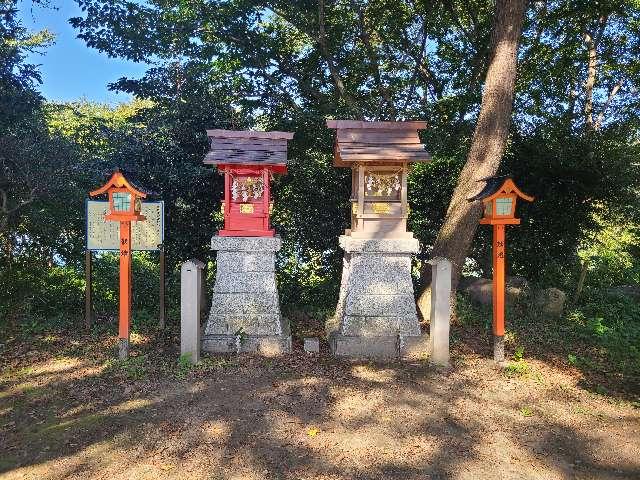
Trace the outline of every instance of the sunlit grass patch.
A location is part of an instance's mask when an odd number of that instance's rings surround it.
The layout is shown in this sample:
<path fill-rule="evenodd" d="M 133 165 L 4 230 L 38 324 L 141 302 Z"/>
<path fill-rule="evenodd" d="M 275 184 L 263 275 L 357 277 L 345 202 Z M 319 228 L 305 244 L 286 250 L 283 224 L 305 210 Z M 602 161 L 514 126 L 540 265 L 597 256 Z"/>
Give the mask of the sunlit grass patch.
<path fill-rule="evenodd" d="M 508 377 L 518 377 L 527 375 L 531 372 L 531 368 L 529 364 L 523 360 L 518 361 L 514 361 L 510 362 L 505 366 L 503 370 L 504 374 Z"/>
<path fill-rule="evenodd" d="M 531 407 L 527 406 L 524 406 L 519 409 L 520 414 L 524 417 L 530 417 L 534 415 L 533 409 Z"/>

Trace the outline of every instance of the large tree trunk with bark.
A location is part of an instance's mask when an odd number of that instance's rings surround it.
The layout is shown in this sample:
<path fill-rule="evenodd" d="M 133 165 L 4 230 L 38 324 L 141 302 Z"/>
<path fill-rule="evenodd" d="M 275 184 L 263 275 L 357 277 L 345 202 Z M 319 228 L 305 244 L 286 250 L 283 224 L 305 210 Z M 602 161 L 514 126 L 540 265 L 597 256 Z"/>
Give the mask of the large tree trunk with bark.
<path fill-rule="evenodd" d="M 478 202 L 470 203 L 468 199 L 477 193 L 483 186 L 478 180 L 495 175 L 501 162 L 510 128 L 517 63 L 517 54 L 527 0 L 496 0 L 496 8 L 493 21 L 489 65 L 486 77 L 480 112 L 466 163 L 462 171 L 447 211 L 444 223 L 438 234 L 431 256 L 448 258 L 453 264 L 452 293 L 455 294 L 464 262 L 471 245 L 483 208 Z M 428 264 L 422 267 L 422 280 L 426 288 L 422 293 L 418 302 L 422 312 L 429 312 L 428 300 L 431 278 L 431 268 Z"/>

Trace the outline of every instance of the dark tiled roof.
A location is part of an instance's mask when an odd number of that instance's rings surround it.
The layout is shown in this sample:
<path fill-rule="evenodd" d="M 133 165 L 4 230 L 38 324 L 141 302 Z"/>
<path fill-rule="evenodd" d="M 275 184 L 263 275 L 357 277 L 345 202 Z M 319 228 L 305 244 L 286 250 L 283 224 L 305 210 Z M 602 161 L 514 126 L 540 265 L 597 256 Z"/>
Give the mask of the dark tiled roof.
<path fill-rule="evenodd" d="M 287 141 L 293 137 L 293 133 L 287 132 L 266 132 L 219 130 L 207 130 L 211 143 L 211 148 L 204 158 L 204 163 L 209 164 L 233 163 L 242 164 L 283 165 L 287 163 Z"/>
<path fill-rule="evenodd" d="M 486 183 L 483 189 L 476 195 L 468 199 L 468 201 L 472 201 L 481 200 L 490 196 L 496 193 L 502 186 L 507 179 L 512 179 L 512 177 L 507 175 L 502 176 L 487 177 L 478 181 L 485 181 Z"/>

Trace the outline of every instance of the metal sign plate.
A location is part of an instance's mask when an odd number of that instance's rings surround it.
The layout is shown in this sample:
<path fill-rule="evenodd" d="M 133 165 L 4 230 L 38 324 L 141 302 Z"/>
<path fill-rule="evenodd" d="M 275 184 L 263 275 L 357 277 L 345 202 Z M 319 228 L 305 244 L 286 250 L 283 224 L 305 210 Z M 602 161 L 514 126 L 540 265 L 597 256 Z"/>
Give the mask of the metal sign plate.
<path fill-rule="evenodd" d="M 119 250 L 119 222 L 103 219 L 108 209 L 108 201 L 86 200 L 86 250 Z M 146 221 L 132 222 L 132 249 L 149 251 L 158 250 L 160 245 L 164 242 L 164 201 L 156 201 L 152 202 L 143 202 L 141 213 L 146 217 Z"/>
<path fill-rule="evenodd" d="M 390 214 L 391 210 L 391 207 L 389 203 L 372 203 L 372 209 L 374 213 L 379 214 Z"/>

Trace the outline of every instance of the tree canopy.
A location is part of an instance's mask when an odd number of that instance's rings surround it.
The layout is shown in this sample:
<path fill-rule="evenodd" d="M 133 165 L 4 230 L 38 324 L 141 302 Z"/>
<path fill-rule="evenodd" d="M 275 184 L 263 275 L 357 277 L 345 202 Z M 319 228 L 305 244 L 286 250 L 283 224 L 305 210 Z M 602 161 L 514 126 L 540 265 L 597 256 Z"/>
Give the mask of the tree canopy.
<path fill-rule="evenodd" d="M 115 165 L 137 171 L 166 200 L 169 260 L 172 267 L 191 256 L 208 257 L 208 240 L 218 227 L 222 177 L 202 164 L 208 128 L 254 128 L 293 131 L 289 174 L 276 180 L 274 221 L 286 244 L 280 256 L 280 280 L 284 299 L 329 309 L 335 301 L 342 261 L 336 238 L 348 225 L 349 174 L 332 166 L 332 133 L 324 127 L 326 118 L 386 120 L 425 119 L 429 127 L 421 135 L 435 161 L 414 168 L 410 178 L 411 228 L 422 242 L 424 260 L 436 238 L 469 147 L 479 108 L 487 69 L 494 3 L 486 0 L 456 1 L 320 0 L 316 1 L 182 0 L 77 0 L 83 15 L 69 20 L 83 41 L 104 54 L 150 65 L 142 78 L 121 78 L 110 87 L 133 95 L 137 100 L 117 108 L 81 103 L 44 104 L 37 91 L 37 69 L 24 60 L 29 49 L 44 47 L 52 38 L 45 32 L 30 35 L 17 20 L 18 1 L 10 1 L 2 14 L 2 106 L 13 105 L 1 119 L 2 192 L 9 192 L 2 211 L 4 254 L 16 261 L 16 253 L 29 251 L 33 260 L 80 266 L 83 234 L 83 203 L 86 192 Z M 519 51 L 512 127 L 499 172 L 513 174 L 525 191 L 536 196 L 536 204 L 522 208 L 523 225 L 513 232 L 510 270 L 542 283 L 563 285 L 573 280 L 579 267 L 578 249 L 603 228 L 599 219 L 638 216 L 638 170 L 639 4 L 631 0 L 572 1 L 532 1 L 527 8 Z M 480 229 L 468 255 L 477 275 L 489 272 L 487 232 Z"/>

